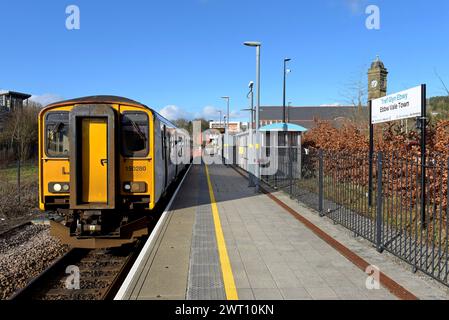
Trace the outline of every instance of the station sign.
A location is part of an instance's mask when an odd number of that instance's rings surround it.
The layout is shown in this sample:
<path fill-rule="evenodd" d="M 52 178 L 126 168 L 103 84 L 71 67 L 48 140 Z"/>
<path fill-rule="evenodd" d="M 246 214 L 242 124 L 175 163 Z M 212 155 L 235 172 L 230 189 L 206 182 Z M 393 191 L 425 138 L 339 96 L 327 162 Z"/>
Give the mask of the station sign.
<path fill-rule="evenodd" d="M 372 119 L 371 117 L 372 124 L 377 124 L 386 122 L 418 117 L 421 116 L 422 110 L 422 97 L 423 93 L 422 86 L 418 86 L 407 90 L 384 97 L 378 99 L 372 100 Z"/>

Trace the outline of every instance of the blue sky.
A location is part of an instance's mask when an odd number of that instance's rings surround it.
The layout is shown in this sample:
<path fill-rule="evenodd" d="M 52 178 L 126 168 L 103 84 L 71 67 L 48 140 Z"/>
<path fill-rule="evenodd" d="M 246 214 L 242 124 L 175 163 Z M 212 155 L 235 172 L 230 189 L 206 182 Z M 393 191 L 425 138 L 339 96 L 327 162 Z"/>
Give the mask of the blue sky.
<path fill-rule="evenodd" d="M 218 118 L 218 109 L 225 109 L 225 102 L 219 98 L 224 95 L 232 96 L 231 105 L 234 118 L 246 118 L 246 114 L 238 111 L 247 106 L 247 83 L 255 78 L 255 50 L 241 45 L 246 40 L 262 41 L 262 105 L 280 105 L 282 101 L 282 63 L 284 57 L 293 58 L 288 83 L 288 101 L 297 106 L 345 103 L 349 84 L 359 80 L 366 81 L 366 72 L 371 61 L 379 54 L 389 70 L 389 91 L 394 92 L 427 82 L 429 96 L 444 94 L 442 87 L 434 72 L 435 68 L 444 80 L 449 84 L 449 0 L 414 1 L 400 0 L 367 1 L 363 0 L 319 0 L 315 1 L 287 0 L 140 0 L 117 1 L 95 0 L 48 1 L 0 0 L 2 11 L 0 26 L 2 46 L 0 53 L 0 88 L 32 93 L 41 102 L 98 94 L 122 95 L 142 102 L 169 116 Z M 65 28 L 66 7 L 72 4 L 79 6 L 81 13 L 81 29 L 69 31 Z M 380 7 L 381 30 L 368 30 L 365 26 L 366 14 L 365 9 L 370 3 Z"/>

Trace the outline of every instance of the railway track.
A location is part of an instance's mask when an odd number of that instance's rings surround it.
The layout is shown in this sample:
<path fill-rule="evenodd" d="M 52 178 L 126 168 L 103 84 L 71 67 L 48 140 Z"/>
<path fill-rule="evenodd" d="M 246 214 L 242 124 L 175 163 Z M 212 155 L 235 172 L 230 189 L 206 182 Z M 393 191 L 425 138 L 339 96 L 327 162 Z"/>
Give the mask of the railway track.
<path fill-rule="evenodd" d="M 14 226 L 4 231 L 0 232 L 0 238 L 4 238 L 8 236 L 16 231 L 17 231 L 23 228 L 32 224 L 32 222 L 28 221 Z"/>
<path fill-rule="evenodd" d="M 56 261 L 36 278 L 31 281 L 28 286 L 21 290 L 11 297 L 11 300 L 105 300 L 113 298 L 120 284 L 123 280 L 141 249 L 143 241 L 138 241 L 132 245 L 124 246 L 120 248 L 112 249 L 99 249 L 95 250 L 81 249 L 72 249 Z M 77 284 L 79 278 L 79 287 Z"/>

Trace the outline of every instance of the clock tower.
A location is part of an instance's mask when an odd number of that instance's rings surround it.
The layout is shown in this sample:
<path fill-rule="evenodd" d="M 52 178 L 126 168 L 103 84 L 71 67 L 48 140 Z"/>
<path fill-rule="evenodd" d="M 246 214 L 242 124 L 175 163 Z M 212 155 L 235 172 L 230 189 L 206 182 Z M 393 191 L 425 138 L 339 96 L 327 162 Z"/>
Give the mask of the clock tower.
<path fill-rule="evenodd" d="M 368 100 L 378 99 L 378 98 L 386 96 L 387 92 L 387 80 L 388 72 L 383 63 L 379 58 L 378 55 L 376 59 L 371 65 L 371 67 L 368 72 Z"/>

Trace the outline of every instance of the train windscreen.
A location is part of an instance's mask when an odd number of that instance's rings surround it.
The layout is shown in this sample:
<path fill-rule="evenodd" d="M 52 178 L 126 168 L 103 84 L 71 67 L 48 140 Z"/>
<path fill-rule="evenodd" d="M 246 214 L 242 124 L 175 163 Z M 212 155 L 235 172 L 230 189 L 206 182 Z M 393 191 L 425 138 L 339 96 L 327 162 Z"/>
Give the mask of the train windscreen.
<path fill-rule="evenodd" d="M 121 127 L 122 139 L 122 152 L 123 156 L 130 157 L 144 157 L 148 155 L 149 149 L 148 136 L 149 138 L 148 118 L 147 114 L 142 112 L 127 112 L 122 115 Z"/>
<path fill-rule="evenodd" d="M 52 112 L 47 115 L 46 120 L 46 150 L 47 156 L 52 157 L 69 157 L 69 112 Z"/>

